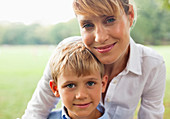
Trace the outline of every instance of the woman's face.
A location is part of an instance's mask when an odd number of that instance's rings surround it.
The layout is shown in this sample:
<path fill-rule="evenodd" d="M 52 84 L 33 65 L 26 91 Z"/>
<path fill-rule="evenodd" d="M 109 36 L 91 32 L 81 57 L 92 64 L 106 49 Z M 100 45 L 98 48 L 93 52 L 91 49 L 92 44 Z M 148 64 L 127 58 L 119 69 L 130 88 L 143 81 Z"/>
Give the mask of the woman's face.
<path fill-rule="evenodd" d="M 90 16 L 77 15 L 77 17 L 80 27 L 80 29 L 83 41 L 85 45 L 103 64 L 110 64 L 114 63 L 122 57 L 128 52 L 129 41 L 130 37 L 130 28 L 133 22 L 133 16 L 134 14 L 129 13 L 128 15 L 124 14 L 116 18 L 113 16 L 99 16 L 101 17 L 95 16 Z"/>

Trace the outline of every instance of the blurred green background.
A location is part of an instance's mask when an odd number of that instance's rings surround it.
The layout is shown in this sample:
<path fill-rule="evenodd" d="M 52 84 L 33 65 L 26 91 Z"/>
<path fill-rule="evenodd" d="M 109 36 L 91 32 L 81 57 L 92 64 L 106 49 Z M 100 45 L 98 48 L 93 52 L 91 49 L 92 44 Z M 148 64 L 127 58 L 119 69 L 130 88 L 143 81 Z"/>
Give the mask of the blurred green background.
<path fill-rule="evenodd" d="M 61 22 L 56 24 L 50 25 L 45 26 L 40 24 L 34 24 L 26 25 L 22 23 L 17 22 L 17 23 L 4 22 L 0 22 L 0 45 L 2 44 L 15 45 L 34 45 L 53 44 L 51 45 L 57 44 L 62 40 L 67 37 L 75 35 L 80 35 L 79 28 L 76 18 L 74 18 L 67 22 Z M 134 39 L 136 42 L 147 45 L 161 45 L 170 44 L 170 10 L 166 9 L 162 7 L 161 0 L 147 0 L 143 1 L 139 0 L 135 0 L 136 4 L 136 8 L 138 12 L 137 17 L 137 21 L 135 26 L 132 30 L 131 35 Z"/>
<path fill-rule="evenodd" d="M 45 46 L 46 45 L 40 46 L 30 46 L 26 45 L 28 46 L 1 46 L 0 49 L 0 119 L 15 119 L 22 116 L 26 108 L 28 101 L 30 100 L 33 93 L 37 85 L 37 84 L 41 77 L 46 64 L 51 54 L 55 47 L 56 46 L 49 46 L 51 45 Z M 170 116 L 170 90 L 169 92 L 170 86 L 170 45 L 168 46 L 150 46 L 158 52 L 164 57 L 167 69 L 166 91 L 165 94 L 164 102 L 165 106 L 165 115 L 164 119 L 168 119 Z"/>
<path fill-rule="evenodd" d="M 39 24 L 34 24 L 26 25 L 22 23 L 0 23 L 0 119 L 14 119 L 22 116 L 26 108 L 27 104 L 31 97 L 43 73 L 46 64 L 52 52 L 58 43 L 63 39 L 70 36 L 76 35 L 80 35 L 79 30 L 78 24 L 75 18 L 69 21 L 60 23 L 53 25 L 44 26 Z M 131 31 L 131 35 L 137 43 L 143 44 L 153 48 L 164 57 L 167 69 L 166 91 L 164 100 L 165 108 L 165 112 L 164 119 L 168 119 L 170 116 L 170 78 L 170 13 L 169 0 L 164 0 L 163 8 L 161 0 L 147 0 L 143 1 L 139 0 L 135 0 L 138 13 L 138 18 L 137 22 L 135 26 Z M 135 113 L 135 119 L 137 118 Z"/>

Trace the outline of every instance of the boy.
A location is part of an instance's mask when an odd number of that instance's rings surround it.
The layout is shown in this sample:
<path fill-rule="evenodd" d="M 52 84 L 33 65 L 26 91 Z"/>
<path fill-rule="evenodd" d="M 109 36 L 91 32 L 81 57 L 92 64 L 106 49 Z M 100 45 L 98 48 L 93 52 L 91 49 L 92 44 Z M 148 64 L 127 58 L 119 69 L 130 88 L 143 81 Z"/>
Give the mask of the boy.
<path fill-rule="evenodd" d="M 105 91 L 108 76 L 104 75 L 104 66 L 97 60 L 83 44 L 81 39 L 79 39 L 74 41 L 69 41 L 60 45 L 56 50 L 54 55 L 51 60 L 50 65 L 53 80 L 50 80 L 49 84 L 50 84 L 51 89 L 56 97 L 60 97 L 64 105 L 62 109 L 52 112 L 49 114 L 48 119 L 99 119 L 108 119 L 108 114 L 104 111 L 104 107 L 99 104 L 101 98 L 101 94 Z"/>

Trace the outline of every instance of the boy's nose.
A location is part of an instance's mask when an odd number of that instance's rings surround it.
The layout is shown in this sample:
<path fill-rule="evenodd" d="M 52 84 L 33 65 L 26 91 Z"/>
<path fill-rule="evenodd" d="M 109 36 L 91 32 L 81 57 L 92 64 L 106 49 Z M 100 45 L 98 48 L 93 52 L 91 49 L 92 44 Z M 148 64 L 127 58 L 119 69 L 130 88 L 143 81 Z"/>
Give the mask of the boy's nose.
<path fill-rule="evenodd" d="M 85 88 L 83 87 L 79 88 L 79 89 L 76 94 L 76 99 L 83 99 L 87 98 L 87 92 Z"/>

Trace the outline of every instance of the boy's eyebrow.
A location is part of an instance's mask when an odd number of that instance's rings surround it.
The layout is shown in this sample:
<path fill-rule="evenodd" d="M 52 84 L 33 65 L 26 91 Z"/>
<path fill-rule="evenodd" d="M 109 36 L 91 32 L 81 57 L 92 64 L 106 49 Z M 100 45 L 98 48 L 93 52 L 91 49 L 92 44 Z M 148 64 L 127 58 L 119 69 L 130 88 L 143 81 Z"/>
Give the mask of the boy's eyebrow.
<path fill-rule="evenodd" d="M 62 84 L 66 85 L 64 84 L 76 83 L 76 81 L 66 81 Z M 85 81 L 94 80 L 100 80 L 97 78 L 86 78 Z"/>
<path fill-rule="evenodd" d="M 66 84 L 75 83 L 75 81 L 66 81 L 62 84 Z"/>
<path fill-rule="evenodd" d="M 88 79 L 94 80 L 98 80 L 98 78 L 90 78 Z"/>
<path fill-rule="evenodd" d="M 85 80 L 100 80 L 97 78 L 88 78 Z"/>

